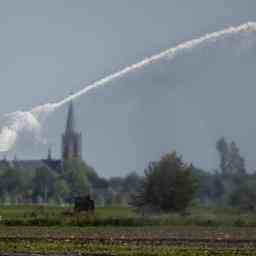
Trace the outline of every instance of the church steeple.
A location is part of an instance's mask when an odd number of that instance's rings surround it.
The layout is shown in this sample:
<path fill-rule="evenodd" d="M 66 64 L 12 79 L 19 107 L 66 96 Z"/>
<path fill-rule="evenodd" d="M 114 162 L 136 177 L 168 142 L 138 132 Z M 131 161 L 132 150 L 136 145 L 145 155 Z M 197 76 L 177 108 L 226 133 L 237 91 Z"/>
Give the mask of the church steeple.
<path fill-rule="evenodd" d="M 47 158 L 49 161 L 52 160 L 52 153 L 51 146 L 48 150 L 48 158 Z"/>
<path fill-rule="evenodd" d="M 75 132 L 75 124 L 74 109 L 73 103 L 72 100 L 69 106 L 68 113 L 66 128 L 66 133 L 71 133 Z"/>
<path fill-rule="evenodd" d="M 62 156 L 63 160 L 81 159 L 82 157 L 82 135 L 76 131 L 75 122 L 75 118 L 73 102 L 71 100 L 71 102 L 68 109 L 68 114 L 67 119 L 66 128 L 65 132 L 62 137 Z"/>

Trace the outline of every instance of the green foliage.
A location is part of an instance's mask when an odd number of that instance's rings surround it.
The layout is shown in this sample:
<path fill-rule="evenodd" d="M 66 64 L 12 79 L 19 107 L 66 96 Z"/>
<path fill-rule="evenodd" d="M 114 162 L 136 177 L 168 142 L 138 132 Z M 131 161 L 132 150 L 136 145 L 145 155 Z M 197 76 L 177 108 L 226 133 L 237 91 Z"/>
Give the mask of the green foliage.
<path fill-rule="evenodd" d="M 58 172 L 49 168 L 46 166 L 33 170 L 22 170 L 17 167 L 0 170 L 0 202 L 4 204 L 29 203 L 53 203 L 57 204 L 70 203 L 75 196 L 89 193 L 90 188 L 92 185 L 91 181 L 99 183 L 103 181 L 92 168 L 82 161 L 78 160 L 73 160 L 71 161 L 66 161 L 63 165 L 63 172 Z"/>
<path fill-rule="evenodd" d="M 207 172 L 194 168 L 193 167 L 192 172 L 197 184 L 197 190 L 195 196 L 199 201 L 201 205 L 207 205 L 205 206 L 214 205 L 220 205 L 223 199 L 225 192 L 225 188 L 223 182 L 222 176 L 218 173 L 217 172 L 213 173 Z"/>
<path fill-rule="evenodd" d="M 54 193 L 56 201 L 56 202 L 60 203 L 64 203 L 65 202 L 68 197 L 69 199 L 70 193 L 70 188 L 66 180 L 62 177 L 58 177 L 55 182 Z"/>
<path fill-rule="evenodd" d="M 235 142 L 227 142 L 225 138 L 221 138 L 216 145 L 220 158 L 220 170 L 213 172 L 207 172 L 194 167 L 186 165 L 175 153 L 166 155 L 158 162 L 149 163 L 143 178 L 136 173 L 130 173 L 123 177 L 115 177 L 108 179 L 99 177 L 94 169 L 81 160 L 75 159 L 63 163 L 63 169 L 60 171 L 54 171 L 45 166 L 36 170 L 25 170 L 18 167 L 12 168 L 7 165 L 0 172 L 0 203 L 8 205 L 13 204 L 41 203 L 54 204 L 72 204 L 74 197 L 89 194 L 95 201 L 97 206 L 126 206 L 130 204 L 144 212 L 171 211 L 183 211 L 190 203 L 197 206 L 211 206 L 225 207 L 230 206 L 241 209 L 255 209 L 256 180 L 255 174 L 246 173 L 245 162 Z"/>
<path fill-rule="evenodd" d="M 160 214 L 152 216 L 146 216 L 142 217 L 135 212 L 131 208 L 123 207 L 118 207 L 96 208 L 96 211 L 94 215 L 88 214 L 73 214 L 69 215 L 63 214 L 69 209 L 61 207 L 39 206 L 11 206 L 0 208 L 0 216 L 2 216 L 2 220 L 0 223 L 0 235 L 4 225 L 9 226 L 45 226 L 74 227 L 78 226 L 89 227 L 97 226 L 128 227 L 143 227 L 147 226 L 164 228 L 171 227 L 185 227 L 188 229 L 192 227 L 217 227 L 221 228 L 228 227 L 256 227 L 256 219 L 255 214 L 249 211 L 243 212 L 239 210 L 228 208 L 223 209 L 217 208 L 190 208 L 188 214 L 185 215 L 176 213 Z"/>
<path fill-rule="evenodd" d="M 243 183 L 234 190 L 230 197 L 230 204 L 234 207 L 240 208 L 240 209 L 248 211 L 255 211 L 256 209 L 256 192 L 255 188 L 256 182 L 255 180 L 251 180 L 244 183 Z"/>
<path fill-rule="evenodd" d="M 187 208 L 193 197 L 196 190 L 196 186 L 195 181 L 192 175 L 192 167 L 187 165 L 182 161 L 181 157 L 178 157 L 175 152 L 174 153 L 163 156 L 160 162 L 150 163 L 148 167 L 145 171 L 145 176 L 142 185 L 141 189 L 138 194 L 133 197 L 131 204 L 139 209 L 148 206 L 153 209 L 162 211 L 166 212 L 171 211 L 183 211 Z"/>
<path fill-rule="evenodd" d="M 69 187 L 70 193 L 70 197 L 73 198 L 76 196 L 88 194 L 89 192 L 89 188 L 88 173 L 93 171 L 82 161 L 78 160 L 69 160 L 71 161 L 66 161 L 65 160 L 63 169 L 64 167 L 63 177 L 67 183 Z"/>
<path fill-rule="evenodd" d="M 228 143 L 224 137 L 220 139 L 219 139 L 216 144 L 216 148 L 219 154 L 220 158 L 220 168 L 223 174 L 227 176 L 232 175 L 244 175 L 246 172 L 245 163 L 244 159 L 240 154 L 240 153 L 239 149 L 234 141 L 230 143 Z"/>
<path fill-rule="evenodd" d="M 33 198 L 36 203 L 39 197 L 42 198 L 43 202 L 46 203 L 48 202 L 50 196 L 51 197 L 52 196 L 55 190 L 55 183 L 56 177 L 55 173 L 50 170 L 50 169 L 42 167 L 42 168 L 37 169 L 34 177 L 32 181 L 33 187 Z"/>
<path fill-rule="evenodd" d="M 256 182 L 255 175 L 247 174 L 245 166 L 244 158 L 240 154 L 239 149 L 234 141 L 228 143 L 224 137 L 217 141 L 216 147 L 219 153 L 220 159 L 220 165 L 221 173 L 219 183 L 220 190 L 224 187 L 223 191 L 225 195 L 226 200 L 226 204 L 244 210 L 255 210 L 256 206 Z"/>
<path fill-rule="evenodd" d="M 108 182 L 109 186 L 109 190 L 112 191 L 111 204 L 114 205 L 127 205 L 131 200 L 131 198 L 137 190 L 141 187 L 142 181 L 142 177 L 140 177 L 137 173 L 133 172 L 127 174 L 124 178 L 120 177 L 116 177 L 110 178 Z"/>
<path fill-rule="evenodd" d="M 24 176 L 24 175 L 17 170 L 13 168 L 10 168 L 3 171 L 1 176 L 0 179 L 0 185 L 1 197 L 3 202 L 16 203 L 22 200 L 23 195 L 24 197 L 24 192 L 28 187 L 28 185 Z"/>

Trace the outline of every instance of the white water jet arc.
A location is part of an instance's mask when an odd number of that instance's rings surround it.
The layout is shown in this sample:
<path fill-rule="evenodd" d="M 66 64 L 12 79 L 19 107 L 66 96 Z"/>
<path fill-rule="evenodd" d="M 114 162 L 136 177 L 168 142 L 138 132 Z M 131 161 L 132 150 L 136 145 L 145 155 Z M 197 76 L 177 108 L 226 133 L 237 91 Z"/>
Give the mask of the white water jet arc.
<path fill-rule="evenodd" d="M 42 124 L 49 114 L 71 101 L 89 92 L 94 89 L 104 86 L 110 82 L 123 76 L 157 62 L 165 58 L 173 58 L 197 47 L 204 46 L 210 43 L 214 43 L 221 40 L 229 40 L 234 41 L 237 37 L 241 38 L 245 35 L 253 35 L 254 40 L 256 33 L 256 23 L 250 22 L 237 27 L 232 27 L 200 37 L 200 38 L 185 42 L 154 55 L 146 58 L 139 62 L 126 67 L 117 72 L 86 86 L 81 90 L 56 103 L 49 103 L 35 107 L 29 111 L 17 111 L 9 114 L 5 114 L 2 127 L 0 134 L 0 152 L 5 152 L 10 150 L 16 143 L 19 134 L 23 131 L 27 131 L 32 133 L 36 139 L 41 140 L 40 132 Z"/>

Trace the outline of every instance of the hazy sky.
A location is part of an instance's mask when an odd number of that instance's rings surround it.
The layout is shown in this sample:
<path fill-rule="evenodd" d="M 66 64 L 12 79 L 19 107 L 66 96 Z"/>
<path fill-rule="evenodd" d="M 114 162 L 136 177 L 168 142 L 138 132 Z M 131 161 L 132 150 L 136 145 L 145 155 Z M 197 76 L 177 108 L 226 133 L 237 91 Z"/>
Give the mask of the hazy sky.
<path fill-rule="evenodd" d="M 153 54 L 182 42 L 217 30 L 251 21 L 256 21 L 256 1 L 248 0 L 197 0 L 193 1 L 181 0 L 143 0 L 137 1 L 129 0 L 71 0 L 0 0 L 0 115 L 20 109 L 26 110 L 36 105 L 61 99 L 73 91 L 77 91 L 87 84 L 121 68 L 138 61 L 149 55 Z M 256 48 L 253 47 L 242 53 L 225 48 L 205 54 L 199 51 L 170 65 L 163 63 L 131 76 L 117 81 L 107 88 L 98 90 L 79 99 L 76 104 L 78 126 L 84 137 L 84 158 L 103 176 L 122 175 L 130 171 L 142 172 L 149 161 L 158 159 L 162 154 L 176 149 L 186 160 L 195 162 L 200 167 L 211 170 L 218 166 L 215 148 L 216 139 L 223 135 L 236 140 L 251 169 L 256 169 L 255 151 L 256 147 L 256 118 L 254 117 L 256 85 L 255 80 Z M 64 128 L 66 109 L 64 108 L 52 115 L 43 130 L 49 145 L 52 145 L 55 157 L 60 157 L 60 135 Z M 35 146 L 28 144 L 25 138 L 13 152 L 20 158 L 43 157 L 48 146 L 38 147 L 35 154 Z"/>

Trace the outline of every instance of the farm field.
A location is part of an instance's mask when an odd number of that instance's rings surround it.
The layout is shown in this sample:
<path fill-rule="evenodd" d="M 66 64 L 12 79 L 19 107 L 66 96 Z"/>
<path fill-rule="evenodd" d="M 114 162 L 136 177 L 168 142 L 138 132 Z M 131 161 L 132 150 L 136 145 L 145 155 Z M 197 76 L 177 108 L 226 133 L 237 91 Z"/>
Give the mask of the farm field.
<path fill-rule="evenodd" d="M 11 256 L 14 253 L 28 253 L 64 255 L 62 254 L 76 255 L 80 254 L 91 255 L 192 255 L 256 255 L 256 230 L 251 228 L 218 228 L 196 227 L 133 227 L 129 228 L 121 227 L 41 227 L 2 227 L 0 233 L 0 252 L 9 253 Z"/>
<path fill-rule="evenodd" d="M 253 224 L 255 216 L 244 213 L 243 214 L 233 211 L 217 211 L 210 209 L 199 212 L 194 212 L 192 217 L 175 215 L 165 216 L 158 216 L 157 221 L 148 226 L 138 222 L 136 227 L 135 222 L 126 222 L 138 218 L 138 216 L 131 209 L 120 207 L 98 208 L 96 212 L 94 219 L 106 219 L 106 222 L 99 222 L 96 226 L 90 225 L 86 222 L 82 222 L 80 226 L 73 223 L 58 223 L 46 222 L 53 218 L 63 218 L 63 212 L 68 208 L 54 207 L 17 206 L 13 207 L 4 207 L 0 208 L 0 214 L 2 217 L 2 221 L 0 225 L 0 255 L 29 255 L 33 254 L 40 255 L 125 255 L 167 255 L 187 256 L 235 255 L 256 255 L 256 228 L 245 223 L 245 220 L 250 220 Z M 44 217 L 43 226 L 33 221 L 34 225 L 29 225 L 18 221 L 25 218 L 36 220 L 41 218 Z M 203 222 L 187 222 L 182 220 L 189 218 L 201 220 L 205 218 Z M 241 220 L 234 225 L 235 222 L 228 222 L 228 215 L 232 221 L 237 220 Z M 217 222 L 224 217 L 225 222 Z M 5 223 L 6 218 L 10 221 Z M 121 224 L 129 224 L 126 226 Z"/>

